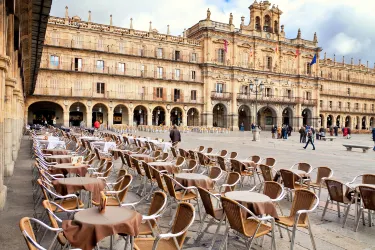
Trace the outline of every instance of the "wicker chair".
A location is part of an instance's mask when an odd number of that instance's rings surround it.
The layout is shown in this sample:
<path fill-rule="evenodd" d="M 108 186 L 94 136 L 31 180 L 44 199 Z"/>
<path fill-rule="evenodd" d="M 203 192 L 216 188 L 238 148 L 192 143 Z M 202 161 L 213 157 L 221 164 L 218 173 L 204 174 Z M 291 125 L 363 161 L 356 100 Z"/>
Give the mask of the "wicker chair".
<path fill-rule="evenodd" d="M 220 199 L 213 194 L 211 193 L 207 190 L 200 187 L 198 187 L 198 189 L 203 205 L 205 209 L 205 215 L 204 215 L 199 228 L 198 231 L 197 240 L 202 233 L 203 233 L 203 229 L 204 223 L 208 215 L 215 221 L 218 222 L 217 228 L 213 237 L 209 250 L 213 248 L 215 242 L 221 226 L 222 225 L 225 218 L 225 216 L 223 208 L 221 208 L 220 203 Z M 217 205 L 218 203 L 219 205 L 216 209 L 213 204 L 212 199 L 217 201 Z M 207 230 L 210 225 L 208 223 L 206 230 Z"/>
<path fill-rule="evenodd" d="M 246 177 L 248 177 L 250 182 L 250 178 L 254 179 L 253 180 L 253 184 L 255 185 L 255 179 L 254 172 L 252 169 L 248 169 L 245 165 L 245 164 L 235 159 L 232 159 L 230 160 L 232 171 L 237 173 L 241 175 L 241 189 L 244 185 L 244 181 Z"/>
<path fill-rule="evenodd" d="M 171 151 L 173 158 L 177 158 L 178 156 L 178 151 L 175 149 L 177 148 L 171 147 Z"/>
<path fill-rule="evenodd" d="M 280 175 L 281 175 L 284 186 L 284 187 L 290 196 L 290 200 L 293 200 L 293 196 L 292 192 L 296 190 L 297 189 L 306 189 L 309 187 L 303 184 L 302 183 L 302 177 L 293 172 L 289 170 L 284 169 L 280 169 Z"/>
<path fill-rule="evenodd" d="M 276 182 L 272 181 L 264 181 L 266 182 L 260 183 L 252 188 L 250 191 L 253 192 L 259 187 L 256 186 L 261 186 L 258 191 L 260 192 L 263 186 L 263 194 L 264 194 L 271 198 L 272 202 L 278 207 L 282 215 L 283 215 L 283 212 L 281 207 L 279 203 L 285 196 L 285 191 L 282 186 L 282 185 Z"/>
<path fill-rule="evenodd" d="M 271 249 L 276 249 L 274 230 L 275 221 L 273 217 L 269 216 L 265 216 L 261 218 L 255 215 L 248 209 L 244 206 L 237 202 L 228 198 L 222 196 L 221 199 L 222 205 L 229 224 L 224 235 L 224 239 L 220 249 L 222 249 L 223 245 L 227 248 L 229 231 L 231 229 L 239 233 L 239 235 L 247 240 L 246 245 L 250 250 L 252 245 L 254 239 L 265 236 L 270 234 L 272 238 Z M 247 219 L 243 217 L 243 212 L 250 214 Z M 272 226 L 269 226 L 263 222 L 270 222 Z"/>
<path fill-rule="evenodd" d="M 358 188 L 359 190 L 362 203 L 361 207 L 359 209 L 356 224 L 355 231 L 357 232 L 359 224 L 360 217 L 362 216 L 363 218 L 363 223 L 365 226 L 364 215 L 364 210 L 367 209 L 368 211 L 368 220 L 370 228 L 372 225 L 372 221 L 371 212 L 375 212 L 375 188 L 372 184 L 372 186 L 366 185 L 359 185 Z"/>
<path fill-rule="evenodd" d="M 213 165 L 213 163 L 210 159 L 210 158 L 203 154 L 204 153 L 197 152 L 197 154 L 199 162 L 199 166 L 205 168 L 205 170 L 201 173 L 204 173 L 209 172 L 209 168 Z"/>
<path fill-rule="evenodd" d="M 180 156 L 184 157 L 186 159 L 190 158 L 189 157 L 189 153 L 185 150 L 181 148 L 178 149 L 179 151 Z"/>
<path fill-rule="evenodd" d="M 107 206 L 119 206 L 123 203 L 126 198 L 129 188 L 131 185 L 132 180 L 132 176 L 127 174 L 128 175 L 125 175 L 121 183 L 120 183 L 114 187 L 114 190 L 108 191 L 104 191 L 104 193 L 107 197 Z M 96 202 L 93 200 L 91 201 L 93 205 L 98 206 L 100 205 L 99 202 Z"/>
<path fill-rule="evenodd" d="M 104 171 L 100 171 L 94 172 L 92 173 L 91 177 L 99 177 L 103 179 L 107 179 L 109 176 L 111 172 L 114 165 L 113 166 L 113 162 L 109 161 L 110 162 L 107 162 L 104 169 L 102 170 Z"/>
<path fill-rule="evenodd" d="M 197 157 L 195 151 L 191 150 L 188 151 L 189 155 L 189 159 L 193 160 L 197 160 Z M 198 152 L 200 152 L 199 150 Z"/>
<path fill-rule="evenodd" d="M 220 156 L 218 156 L 216 157 L 217 163 L 222 170 L 223 171 L 228 171 L 228 168 L 224 157 Z"/>
<path fill-rule="evenodd" d="M 351 205 L 353 204 L 354 200 L 353 198 L 348 198 L 346 194 L 347 194 L 347 192 L 350 188 L 345 184 L 339 181 L 331 179 L 325 179 L 324 181 L 328 191 L 328 195 L 327 199 L 322 215 L 321 220 L 323 220 L 329 203 L 332 202 L 336 202 L 337 206 L 338 217 L 341 217 L 340 212 L 340 206 L 344 206 L 346 209 L 343 223 L 342 227 L 346 227 L 345 226 L 347 219 L 348 214 L 350 210 Z"/>
<path fill-rule="evenodd" d="M 238 153 L 236 152 L 231 152 L 229 156 L 229 159 L 236 159 L 238 155 Z"/>
<path fill-rule="evenodd" d="M 375 185 L 375 174 L 363 174 L 356 176 L 351 182 L 347 183 L 349 186 L 355 182 L 358 178 L 362 177 L 362 182 L 360 183 L 365 184 L 371 184 Z"/>
<path fill-rule="evenodd" d="M 196 160 L 189 160 L 187 164 L 187 168 L 186 169 L 182 169 L 181 168 L 182 172 L 193 173 L 197 172 L 198 166 L 198 164 Z"/>
<path fill-rule="evenodd" d="M 202 152 L 206 149 L 205 148 L 204 146 L 200 146 L 195 149 L 193 150 L 198 152 Z"/>
<path fill-rule="evenodd" d="M 295 236 L 298 227 L 308 228 L 310 237 L 312 243 L 313 249 L 316 250 L 316 246 L 312 232 L 308 214 L 312 212 L 316 209 L 319 204 L 319 198 L 312 192 L 308 190 L 302 189 L 296 189 L 295 192 L 295 197 L 293 201 L 289 216 L 280 216 L 276 222 L 278 226 L 283 228 L 287 230 L 289 238 L 291 242 L 290 249 L 292 250 L 294 247 Z M 280 236 L 283 237 L 282 232 L 279 228 Z M 292 232 L 292 236 L 290 238 L 290 231 Z M 292 227 L 292 230 L 288 229 Z"/>
<path fill-rule="evenodd" d="M 274 167 L 276 165 L 277 161 L 273 158 L 267 157 L 269 158 L 265 158 L 261 160 L 261 163 L 269 166 Z"/>
<path fill-rule="evenodd" d="M 208 147 L 206 153 L 209 154 L 213 152 L 213 148 L 212 147 Z"/>
<path fill-rule="evenodd" d="M 293 165 L 290 169 L 290 170 L 295 169 L 296 169 L 306 172 L 308 174 L 310 174 L 312 170 L 313 169 L 311 165 L 307 163 L 297 163 Z M 307 177 L 303 177 L 303 182 L 309 182 L 310 180 L 311 179 Z"/>
<path fill-rule="evenodd" d="M 143 223 L 140 225 L 139 230 L 139 234 L 137 235 L 151 235 L 154 237 L 161 232 L 157 222 L 159 217 L 161 217 L 166 207 L 167 203 L 167 196 L 164 192 L 158 191 L 157 191 L 153 193 L 151 202 L 147 215 L 142 215 L 142 219 Z M 123 207 L 130 206 L 134 208 L 136 210 L 137 205 L 141 204 L 142 202 L 145 197 L 143 197 L 140 201 L 133 203 L 125 203 L 120 205 Z"/>
<path fill-rule="evenodd" d="M 157 250 L 155 249 L 174 250 L 178 250 L 182 249 L 183 244 L 185 240 L 187 232 L 190 227 L 193 223 L 195 218 L 195 210 L 193 206 L 188 203 L 182 202 L 178 204 L 176 213 L 174 217 L 173 225 L 168 233 L 164 234 L 160 234 L 155 238 L 136 238 L 135 241 L 134 248 L 137 250 L 150 249 Z"/>
<path fill-rule="evenodd" d="M 333 175 L 333 170 L 328 167 L 317 167 L 319 168 L 314 168 L 309 172 L 312 173 L 315 169 L 317 172 L 316 181 L 309 181 L 308 184 L 308 189 L 313 188 L 313 189 L 316 194 L 316 189 L 318 189 L 318 196 L 320 200 L 321 190 L 322 188 L 326 188 L 326 184 L 325 184 L 324 180 L 327 179 L 331 178 Z"/>
<path fill-rule="evenodd" d="M 136 192 L 138 195 L 139 193 L 142 187 L 141 197 L 145 191 L 146 187 L 146 182 L 147 180 L 144 169 L 142 167 L 142 163 L 136 159 L 130 156 L 130 160 L 132 164 L 132 165 L 136 170 L 137 173 L 137 177 L 140 179 L 140 183 Z"/>
<path fill-rule="evenodd" d="M 241 178 L 240 174 L 236 172 L 229 172 L 226 177 L 226 178 L 225 182 L 221 185 L 220 184 L 219 192 L 217 193 L 214 194 L 216 195 L 221 195 L 227 192 L 234 191 L 237 184 L 240 182 Z"/>
<path fill-rule="evenodd" d="M 277 172 L 274 168 L 264 164 L 260 164 L 258 167 L 263 178 L 263 181 L 272 181 L 274 180 L 274 176 L 278 173 Z"/>
<path fill-rule="evenodd" d="M 225 158 L 227 156 L 228 152 L 227 150 L 222 150 L 219 152 L 219 156 Z"/>

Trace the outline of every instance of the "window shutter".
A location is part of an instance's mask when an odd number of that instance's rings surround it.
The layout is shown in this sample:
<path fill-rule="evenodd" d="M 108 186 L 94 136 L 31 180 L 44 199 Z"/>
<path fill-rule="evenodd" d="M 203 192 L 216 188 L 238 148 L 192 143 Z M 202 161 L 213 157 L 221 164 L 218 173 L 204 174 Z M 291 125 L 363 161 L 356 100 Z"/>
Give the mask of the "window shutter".
<path fill-rule="evenodd" d="M 184 90 L 180 89 L 180 101 L 183 102 L 184 102 L 184 98 L 183 91 Z"/>
<path fill-rule="evenodd" d="M 162 88 L 163 91 L 162 96 L 162 100 L 165 101 L 167 100 L 167 95 L 166 88 Z"/>
<path fill-rule="evenodd" d="M 217 61 L 215 62 L 219 62 L 219 54 L 218 49 L 215 49 L 215 54 L 216 60 L 215 58 L 213 59 Z"/>
<path fill-rule="evenodd" d="M 174 93 L 174 89 L 172 87 L 171 92 L 171 98 L 173 102 L 175 99 Z"/>
<path fill-rule="evenodd" d="M 156 95 L 156 89 L 157 88 L 153 87 L 153 100 L 155 100 L 157 96 Z"/>
<path fill-rule="evenodd" d="M 184 70 L 180 69 L 180 80 L 184 80 L 185 79 L 183 75 L 183 71 Z M 187 80 L 189 80 L 188 76 L 186 79 Z"/>

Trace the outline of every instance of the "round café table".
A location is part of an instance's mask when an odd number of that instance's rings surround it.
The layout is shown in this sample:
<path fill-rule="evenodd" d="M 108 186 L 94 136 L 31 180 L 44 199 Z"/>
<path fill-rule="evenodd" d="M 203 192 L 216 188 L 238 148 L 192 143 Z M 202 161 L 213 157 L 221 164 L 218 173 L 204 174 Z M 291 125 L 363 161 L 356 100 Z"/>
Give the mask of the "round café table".
<path fill-rule="evenodd" d="M 41 151 L 45 154 L 58 155 L 68 155 L 72 152 L 71 150 L 59 149 L 44 149 Z"/>
<path fill-rule="evenodd" d="M 153 162 L 154 160 L 154 158 L 146 154 L 131 154 L 131 158 L 132 157 L 138 160 L 142 160 L 148 163 L 149 162 Z"/>
<path fill-rule="evenodd" d="M 263 215 L 270 215 L 275 218 L 278 218 L 278 216 L 275 205 L 272 202 L 271 198 L 266 195 L 260 193 L 247 191 L 233 191 L 225 193 L 225 197 L 237 201 L 246 206 L 256 215 L 260 216 Z"/>
<path fill-rule="evenodd" d="M 120 156 L 121 151 L 123 153 L 127 153 L 131 152 L 130 150 L 116 149 L 109 149 L 108 151 L 114 158 L 116 161 Z"/>
<path fill-rule="evenodd" d="M 178 173 L 180 174 L 175 174 L 175 179 L 181 184 L 186 187 L 190 187 L 192 186 L 204 188 L 210 190 L 212 190 L 214 188 L 214 184 L 213 180 L 209 177 L 205 175 L 194 173 Z"/>
<path fill-rule="evenodd" d="M 91 197 L 93 201 L 98 202 L 100 201 L 100 191 L 103 191 L 106 185 L 104 180 L 102 179 L 93 178 L 89 177 L 72 177 L 70 178 L 60 178 L 52 181 L 52 183 L 55 189 L 58 193 L 62 195 L 73 194 L 77 192 L 78 191 L 85 190 L 89 192 L 90 192 L 90 197 L 87 203 L 89 207 L 91 203 Z"/>
<path fill-rule="evenodd" d="M 50 167 L 50 172 L 53 174 L 62 174 L 65 176 L 67 176 L 69 174 L 73 175 L 71 174 L 78 175 L 84 177 L 86 174 L 88 170 L 89 165 L 85 164 L 82 164 L 75 166 L 73 164 L 69 163 L 64 163 L 62 164 L 57 164 Z"/>
<path fill-rule="evenodd" d="M 161 171 L 165 170 L 166 171 L 171 174 L 176 173 L 174 174 L 178 173 L 178 169 L 176 168 L 174 163 L 170 162 L 149 162 L 148 164 L 158 170 Z"/>
<path fill-rule="evenodd" d="M 303 178 L 308 178 L 309 176 L 310 175 L 306 172 L 302 170 L 294 169 L 289 169 L 290 171 L 294 173 Z"/>
<path fill-rule="evenodd" d="M 110 249 L 113 248 L 112 236 L 118 234 L 130 236 L 131 245 L 131 249 L 133 249 L 134 236 L 137 236 L 139 232 L 139 227 L 142 221 L 142 215 L 136 211 L 123 207 L 107 206 L 102 214 L 100 213 L 97 207 L 86 209 L 76 213 L 73 220 L 64 220 L 62 226 L 65 236 L 71 244 L 72 246 L 77 247 L 83 250 L 92 250 L 97 244 L 100 241 L 106 237 L 111 236 Z"/>
<path fill-rule="evenodd" d="M 71 157 L 73 156 L 69 155 L 53 155 L 51 156 L 45 156 L 45 160 L 48 162 L 57 162 L 58 164 L 67 163 L 71 163 Z"/>

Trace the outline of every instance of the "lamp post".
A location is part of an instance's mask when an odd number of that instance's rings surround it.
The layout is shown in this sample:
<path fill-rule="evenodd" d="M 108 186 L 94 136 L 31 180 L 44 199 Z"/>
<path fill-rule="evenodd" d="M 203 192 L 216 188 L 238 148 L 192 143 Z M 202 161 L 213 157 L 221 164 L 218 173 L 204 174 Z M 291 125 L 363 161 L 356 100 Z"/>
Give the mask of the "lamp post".
<path fill-rule="evenodd" d="M 254 119 L 257 125 L 258 125 L 257 107 L 258 103 L 258 93 L 259 95 L 262 91 L 263 93 L 264 85 L 262 81 L 259 82 L 259 78 L 258 80 L 257 76 L 254 80 L 254 84 L 252 81 L 248 81 L 251 83 L 249 84 L 250 90 L 251 92 L 255 93 L 256 97 L 255 106 L 255 114 L 256 118 Z M 254 88 L 255 85 L 255 90 Z"/>

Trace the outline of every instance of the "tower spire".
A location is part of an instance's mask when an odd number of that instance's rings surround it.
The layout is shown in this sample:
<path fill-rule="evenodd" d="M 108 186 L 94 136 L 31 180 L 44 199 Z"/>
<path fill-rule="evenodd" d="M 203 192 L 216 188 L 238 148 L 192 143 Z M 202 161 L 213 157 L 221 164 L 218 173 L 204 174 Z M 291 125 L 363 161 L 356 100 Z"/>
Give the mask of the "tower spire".
<path fill-rule="evenodd" d="M 88 22 L 91 22 L 91 11 L 89 9 L 88 16 Z"/>
<path fill-rule="evenodd" d="M 130 29 L 133 29 L 133 18 L 130 18 Z"/>
<path fill-rule="evenodd" d="M 297 35 L 297 39 L 301 39 L 301 30 L 299 27 Z"/>
<path fill-rule="evenodd" d="M 65 9 L 65 18 L 68 19 L 69 17 L 68 10 L 68 6 L 66 6 Z"/>
<path fill-rule="evenodd" d="M 167 25 L 167 35 L 170 35 L 170 25 Z"/>

